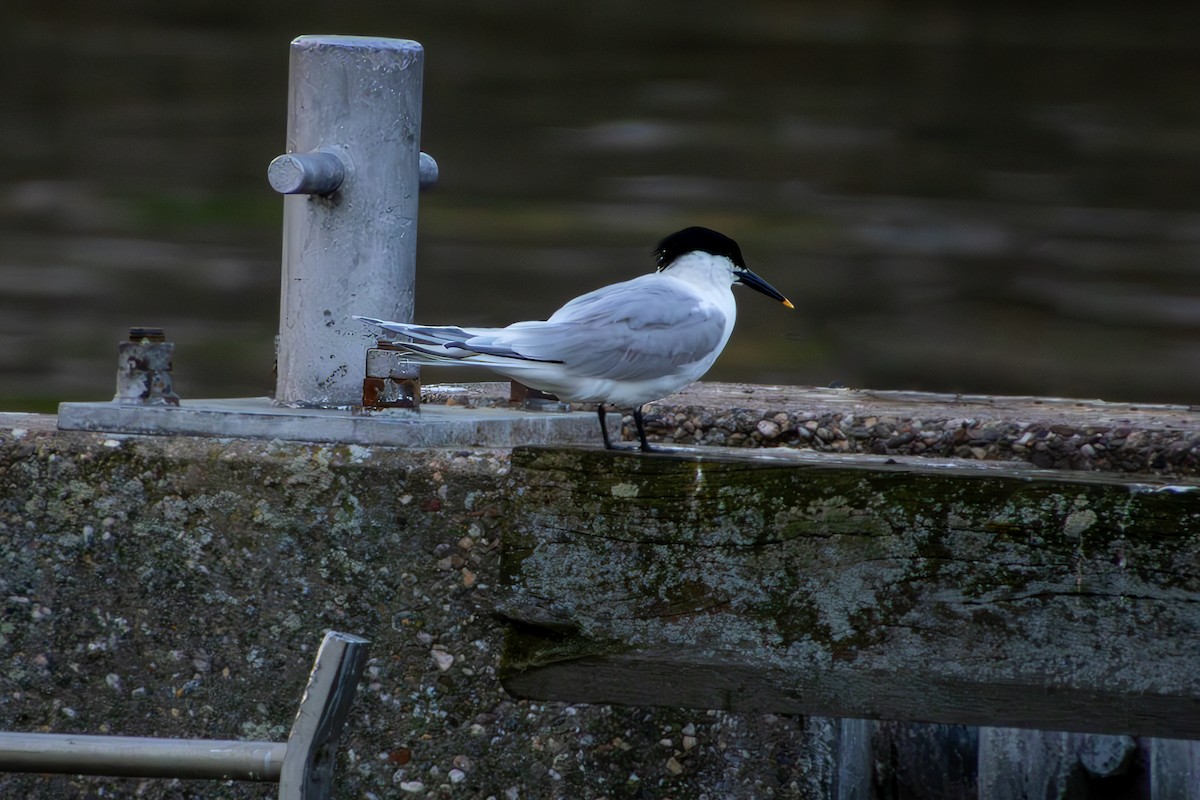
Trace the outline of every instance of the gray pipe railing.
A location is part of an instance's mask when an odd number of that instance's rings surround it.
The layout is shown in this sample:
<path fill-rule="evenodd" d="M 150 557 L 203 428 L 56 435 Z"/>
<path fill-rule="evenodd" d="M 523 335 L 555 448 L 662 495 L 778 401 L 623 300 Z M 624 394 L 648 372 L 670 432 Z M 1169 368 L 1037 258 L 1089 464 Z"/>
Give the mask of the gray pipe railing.
<path fill-rule="evenodd" d="M 0 772 L 24 772 L 131 777 L 238 780 L 279 782 L 279 800 L 322 800 L 331 796 L 334 758 L 339 737 L 350 709 L 357 685 L 366 665 L 368 640 L 330 630 L 323 639 L 287 742 L 183 739 L 92 735 L 0 732 Z"/>
<path fill-rule="evenodd" d="M 0 771 L 103 775 L 127 777 L 154 777 L 259 781 L 278 781 L 288 748 L 286 743 L 228 740 L 194 740 L 121 736 L 0 732 Z"/>

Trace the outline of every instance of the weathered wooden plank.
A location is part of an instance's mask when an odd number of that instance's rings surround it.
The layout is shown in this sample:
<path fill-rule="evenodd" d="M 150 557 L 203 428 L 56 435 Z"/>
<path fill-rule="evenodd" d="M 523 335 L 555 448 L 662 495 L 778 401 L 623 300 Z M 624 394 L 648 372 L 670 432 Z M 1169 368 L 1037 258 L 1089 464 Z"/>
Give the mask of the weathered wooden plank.
<path fill-rule="evenodd" d="M 1151 798 L 1150 776 L 1145 768 L 1148 755 L 1143 755 L 1139 765 L 1139 743 L 1130 736 L 1074 733 L 986 727 L 979 731 L 979 800 L 1021 800 L 1034 797 L 1052 800 L 1093 797 Z"/>
<path fill-rule="evenodd" d="M 1078 759 L 1071 747 L 1071 734 L 1060 731 L 1021 730 L 985 727 L 980 731 L 979 800 L 1020 800 L 1033 797 L 1061 800 L 1082 794 L 1084 776 L 1078 768 Z"/>
<path fill-rule="evenodd" d="M 891 721 L 869 722 L 872 727 L 871 745 L 875 784 L 883 788 L 878 795 L 895 800 L 978 800 L 979 731 L 976 727 Z"/>
<path fill-rule="evenodd" d="M 1150 753 L 1150 800 L 1200 800 L 1200 742 L 1165 739 L 1151 739 L 1149 743 Z"/>
<path fill-rule="evenodd" d="M 872 792 L 873 761 L 872 756 L 872 733 L 876 723 L 869 720 L 844 718 L 839 720 L 837 730 L 838 736 L 836 758 L 837 770 L 835 775 L 834 800 L 871 800 Z"/>
<path fill-rule="evenodd" d="M 681 450 L 646 457 L 620 452 L 526 448 L 514 452 L 510 478 L 514 503 L 502 567 L 508 598 L 502 611 L 516 621 L 501 670 L 505 685 L 518 695 L 579 701 L 669 705 L 1199 738 L 1200 716 L 1200 484 L 1032 469 L 1022 465 L 813 455 L 786 451 Z"/>

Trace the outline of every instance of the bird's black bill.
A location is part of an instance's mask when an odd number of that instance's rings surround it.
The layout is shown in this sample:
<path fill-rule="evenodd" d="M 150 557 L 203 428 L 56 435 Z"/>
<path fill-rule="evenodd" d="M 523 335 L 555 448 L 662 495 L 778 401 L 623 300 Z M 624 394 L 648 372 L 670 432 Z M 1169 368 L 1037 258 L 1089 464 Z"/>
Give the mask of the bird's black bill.
<path fill-rule="evenodd" d="M 767 282 L 751 271 L 747 269 L 735 270 L 735 277 L 736 281 L 780 302 L 789 308 L 794 308 L 793 304 L 781 293 Z"/>

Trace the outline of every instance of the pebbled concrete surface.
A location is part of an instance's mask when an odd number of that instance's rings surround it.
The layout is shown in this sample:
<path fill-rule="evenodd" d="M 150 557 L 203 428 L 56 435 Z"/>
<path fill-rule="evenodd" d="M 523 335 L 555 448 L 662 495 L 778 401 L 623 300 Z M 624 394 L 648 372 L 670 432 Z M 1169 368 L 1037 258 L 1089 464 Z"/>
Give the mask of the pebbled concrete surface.
<path fill-rule="evenodd" d="M 687 710 L 530 703 L 507 695 L 495 677 L 503 626 L 492 615 L 509 451 L 477 448 L 425 450 L 199 437 L 146 437 L 53 431 L 51 418 L 4 418 L 0 430 L 0 729 L 215 738 L 285 739 L 322 632 L 332 628 L 370 637 L 373 653 L 338 755 L 335 798 L 801 797 L 828 791 L 834 734 L 829 721 Z M 0 774 L 0 797 L 266 798 L 277 795 L 273 785 Z"/>

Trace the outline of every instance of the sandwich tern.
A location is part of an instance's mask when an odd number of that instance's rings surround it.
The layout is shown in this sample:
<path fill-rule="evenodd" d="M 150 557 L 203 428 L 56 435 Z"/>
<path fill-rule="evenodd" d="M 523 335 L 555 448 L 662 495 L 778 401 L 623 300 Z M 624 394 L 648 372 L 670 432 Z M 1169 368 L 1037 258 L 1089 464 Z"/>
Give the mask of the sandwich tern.
<path fill-rule="evenodd" d="M 642 414 L 643 405 L 679 391 L 705 374 L 726 345 L 735 324 L 736 308 L 731 285 L 741 283 L 794 309 L 791 301 L 747 267 L 735 240 L 705 227 L 690 227 L 665 237 L 656 248 L 656 272 L 592 291 L 568 302 L 546 320 L 517 322 L 503 328 L 428 326 L 358 316 L 354 318 L 412 340 L 396 343 L 421 363 L 482 366 L 569 402 L 596 403 L 605 448 L 614 450 L 605 425 L 605 406 L 632 407 L 642 451 L 649 451 Z"/>

